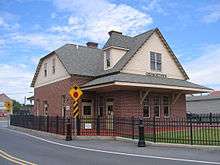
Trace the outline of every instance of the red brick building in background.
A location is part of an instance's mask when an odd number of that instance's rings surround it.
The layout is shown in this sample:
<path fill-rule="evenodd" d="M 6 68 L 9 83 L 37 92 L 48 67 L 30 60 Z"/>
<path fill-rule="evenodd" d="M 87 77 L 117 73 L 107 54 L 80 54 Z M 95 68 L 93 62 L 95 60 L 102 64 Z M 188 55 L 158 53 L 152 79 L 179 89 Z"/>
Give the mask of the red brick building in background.
<path fill-rule="evenodd" d="M 71 116 L 72 108 L 72 101 L 69 95 L 70 86 L 76 84 L 82 88 L 83 94 L 79 101 L 80 111 L 80 116 L 95 117 L 95 116 L 108 117 L 132 117 L 130 116 L 150 118 L 154 117 L 159 118 L 182 117 L 186 117 L 186 102 L 185 95 L 190 94 L 208 92 L 213 90 L 187 81 L 189 78 L 175 55 L 165 40 L 160 31 L 156 28 L 132 37 L 123 35 L 121 32 L 109 31 L 109 38 L 102 49 L 98 49 L 98 43 L 88 42 L 86 46 L 80 46 L 72 44 L 67 44 L 57 49 L 40 59 L 31 86 L 34 87 L 34 114 L 45 116 Z"/>

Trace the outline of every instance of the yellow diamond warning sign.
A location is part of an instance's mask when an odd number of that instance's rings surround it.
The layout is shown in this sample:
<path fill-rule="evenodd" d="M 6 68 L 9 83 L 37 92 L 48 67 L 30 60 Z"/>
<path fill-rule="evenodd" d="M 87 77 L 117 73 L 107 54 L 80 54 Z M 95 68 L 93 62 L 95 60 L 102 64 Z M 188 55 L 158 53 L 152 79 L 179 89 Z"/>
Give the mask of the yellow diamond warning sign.
<path fill-rule="evenodd" d="M 12 101 L 5 101 L 4 104 L 5 110 L 8 112 L 10 112 L 12 109 L 13 104 Z"/>
<path fill-rule="evenodd" d="M 70 91 L 69 92 L 70 96 L 72 97 L 74 101 L 76 101 L 81 97 L 83 93 L 79 87 L 75 85 L 76 86 L 71 87 Z"/>

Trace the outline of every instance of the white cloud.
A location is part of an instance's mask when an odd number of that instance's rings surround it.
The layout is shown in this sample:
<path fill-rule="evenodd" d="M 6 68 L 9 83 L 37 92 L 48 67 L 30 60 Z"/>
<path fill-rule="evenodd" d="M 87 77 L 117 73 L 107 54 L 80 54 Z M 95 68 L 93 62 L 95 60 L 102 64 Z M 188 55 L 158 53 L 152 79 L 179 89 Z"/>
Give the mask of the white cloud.
<path fill-rule="evenodd" d="M 14 30 L 18 30 L 16 29 L 20 28 L 20 24 L 18 23 L 14 20 L 12 18 L 16 16 L 12 16 L 12 15 L 8 13 L 4 15 L 7 15 L 5 16 L 0 16 L 0 28 L 1 28 L 12 31 Z"/>
<path fill-rule="evenodd" d="M 3 17 L 0 17 L 0 27 L 7 27 L 8 25 L 5 21 Z"/>
<path fill-rule="evenodd" d="M 31 94 L 27 92 L 29 92 L 33 90 L 30 88 L 30 84 L 32 79 L 33 73 L 28 70 L 26 65 L 22 64 L 17 65 L 1 64 L 0 65 L 0 88 L 0 93 L 4 93 L 8 94 L 11 98 L 15 99 L 21 102 L 23 101 L 24 96 L 28 96 Z"/>
<path fill-rule="evenodd" d="M 5 40 L 0 38 L 0 48 L 5 45 Z"/>
<path fill-rule="evenodd" d="M 217 5 L 212 5 L 208 6 L 204 9 L 203 9 L 205 12 L 206 13 L 204 17 L 203 15 L 202 21 L 206 23 L 212 23 L 220 21 L 220 4 L 215 4 Z"/>
<path fill-rule="evenodd" d="M 191 79 L 191 81 L 196 83 L 206 85 L 213 88 L 220 89 L 220 73 L 219 75 L 220 67 L 219 63 L 220 59 L 220 44 L 215 44 L 217 45 L 208 45 L 203 49 L 203 53 L 199 57 L 194 59 L 185 65 L 186 69 L 187 68 L 189 76 Z"/>
<path fill-rule="evenodd" d="M 152 24 L 153 19 L 151 17 L 148 13 L 144 13 L 130 6 L 123 4 L 118 4 L 111 3 L 106 0 L 99 0 L 89 1 L 83 0 L 79 1 L 75 0 L 54 0 L 54 4 L 60 11 L 65 12 L 69 12 L 70 16 L 67 21 L 66 25 L 60 26 L 54 26 L 50 28 L 50 31 L 57 32 L 62 32 L 71 33 L 71 34 L 82 38 L 86 38 L 91 40 L 96 41 L 102 42 L 106 40 L 108 36 L 107 32 L 111 30 L 116 30 L 131 34 L 136 34 L 140 32 L 145 30 L 148 25 Z"/>
<path fill-rule="evenodd" d="M 50 51 L 51 51 L 67 43 L 71 42 L 71 38 L 69 36 L 65 35 L 50 34 L 42 33 L 28 33 L 24 34 L 20 33 L 15 33 L 11 35 L 10 38 L 13 41 L 11 42 L 21 43 L 27 45 L 28 45 L 31 47 L 33 46 L 38 47 L 45 50 Z"/>

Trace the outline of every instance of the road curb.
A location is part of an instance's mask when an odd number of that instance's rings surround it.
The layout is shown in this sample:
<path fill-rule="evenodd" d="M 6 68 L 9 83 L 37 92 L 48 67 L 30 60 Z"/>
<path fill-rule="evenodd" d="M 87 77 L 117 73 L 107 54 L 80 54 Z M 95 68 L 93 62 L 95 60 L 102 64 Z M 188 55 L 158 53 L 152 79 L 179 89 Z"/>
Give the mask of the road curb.
<path fill-rule="evenodd" d="M 149 141 L 145 141 L 146 145 L 146 146 L 161 147 L 179 148 L 197 149 L 205 150 L 203 149 L 212 150 L 219 150 L 220 152 L 220 146 L 216 146 L 200 145 L 194 145 L 184 144 L 180 144 L 164 143 L 154 143 Z M 115 137 L 115 140 L 127 142 L 131 142 L 136 144 L 138 143 L 138 139 L 132 139 L 121 137 Z"/>
<path fill-rule="evenodd" d="M 197 149 L 204 150 L 216 150 L 220 151 L 220 146 L 216 146 L 198 145 L 180 144 L 162 143 L 154 143 L 149 141 L 145 141 L 146 145 L 147 146 L 158 147 L 162 147 L 179 148 Z M 121 137 L 105 136 L 73 136 L 73 139 L 78 140 L 114 140 L 128 142 L 136 144 L 138 143 L 138 139 L 133 139 Z M 62 140 L 63 140 L 67 137 L 64 135 L 59 135 L 57 134 L 40 131 L 29 129 L 21 127 L 13 126 L 9 126 L 9 128 L 27 133 L 39 135 L 56 138 Z"/>

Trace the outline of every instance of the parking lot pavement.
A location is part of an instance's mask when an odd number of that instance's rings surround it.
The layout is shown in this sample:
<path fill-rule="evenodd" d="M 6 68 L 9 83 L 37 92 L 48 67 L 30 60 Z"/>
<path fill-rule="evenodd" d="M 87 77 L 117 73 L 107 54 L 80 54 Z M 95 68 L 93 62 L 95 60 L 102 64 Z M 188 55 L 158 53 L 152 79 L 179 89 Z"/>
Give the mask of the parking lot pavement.
<path fill-rule="evenodd" d="M 8 127 L 8 120 L 4 118 L 0 118 L 0 128 L 3 128 Z"/>

